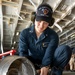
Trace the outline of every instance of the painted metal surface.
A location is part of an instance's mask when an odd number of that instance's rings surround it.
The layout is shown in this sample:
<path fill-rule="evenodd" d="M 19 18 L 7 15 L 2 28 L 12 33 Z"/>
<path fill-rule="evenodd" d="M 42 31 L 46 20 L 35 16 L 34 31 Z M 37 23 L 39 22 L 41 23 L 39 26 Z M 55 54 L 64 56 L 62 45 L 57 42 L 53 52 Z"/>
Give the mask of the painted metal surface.
<path fill-rule="evenodd" d="M 8 56 L 4 58 L 5 59 L 0 60 L 0 75 L 35 75 L 36 71 L 35 73 L 35 69 L 33 65 L 27 58 L 18 56 Z"/>

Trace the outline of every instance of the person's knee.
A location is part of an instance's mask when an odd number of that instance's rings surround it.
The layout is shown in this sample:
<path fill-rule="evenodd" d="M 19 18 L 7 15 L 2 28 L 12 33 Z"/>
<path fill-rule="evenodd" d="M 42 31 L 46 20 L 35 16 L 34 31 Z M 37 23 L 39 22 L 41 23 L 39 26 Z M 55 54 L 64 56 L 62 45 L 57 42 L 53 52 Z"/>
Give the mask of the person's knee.
<path fill-rule="evenodd" d="M 71 56 L 72 52 L 71 48 L 67 45 L 63 45 L 61 46 L 60 46 L 62 51 L 64 52 L 62 53 L 65 53 L 70 56 Z"/>
<path fill-rule="evenodd" d="M 62 68 L 66 66 L 65 65 L 69 62 L 71 55 L 72 52 L 70 47 L 66 45 L 61 45 L 63 46 L 59 46 L 56 50 L 55 54 L 54 55 L 54 61 L 55 61 L 54 65 L 56 65 L 62 67 Z"/>
<path fill-rule="evenodd" d="M 57 56 L 62 55 L 62 53 L 65 57 L 67 55 L 71 56 L 72 52 L 71 48 L 67 45 L 62 45 L 60 46 L 56 49 L 55 54 Z M 58 54 L 59 55 L 57 55 L 57 54 Z"/>
<path fill-rule="evenodd" d="M 58 46 L 62 49 L 70 50 L 71 48 L 67 45 L 60 45 L 62 46 Z"/>

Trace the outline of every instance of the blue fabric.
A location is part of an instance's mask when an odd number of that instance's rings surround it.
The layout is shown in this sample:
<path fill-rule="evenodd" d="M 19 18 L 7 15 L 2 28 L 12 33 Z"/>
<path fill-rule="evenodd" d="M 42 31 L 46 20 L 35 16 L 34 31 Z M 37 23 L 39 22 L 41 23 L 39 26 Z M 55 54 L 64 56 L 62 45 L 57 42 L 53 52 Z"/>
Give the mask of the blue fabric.
<path fill-rule="evenodd" d="M 69 46 L 65 45 L 62 45 L 58 47 L 55 51 L 53 60 L 52 69 L 51 69 L 53 74 L 58 75 L 62 75 L 62 73 L 64 69 L 65 65 L 66 66 L 70 59 L 72 52 L 71 48 Z"/>
<path fill-rule="evenodd" d="M 66 66 L 67 64 L 70 59 L 72 52 L 71 48 L 70 47 L 66 45 L 61 45 L 63 46 L 59 46 L 55 51 L 54 56 L 54 65 L 57 65 L 55 66 L 64 68 L 65 64 Z"/>
<path fill-rule="evenodd" d="M 19 46 L 19 55 L 22 56 L 30 56 L 34 59 L 40 59 L 38 60 L 42 61 L 41 65 L 44 66 L 50 65 L 52 63 L 53 57 L 55 50 L 58 46 L 59 40 L 59 38 L 56 32 L 49 28 L 48 28 L 43 32 L 39 38 L 38 40 L 35 33 L 34 25 L 35 26 L 34 24 L 33 26 L 32 26 L 29 28 L 23 30 L 20 35 Z"/>
<path fill-rule="evenodd" d="M 35 31 L 34 26 L 36 25 L 34 25 L 28 28 L 23 30 L 20 35 L 19 44 L 19 55 L 21 56 L 30 57 L 28 56 L 32 57 L 34 63 L 35 60 L 37 61 L 35 62 L 36 64 L 38 60 L 39 61 L 41 62 L 39 64 L 43 65 L 41 66 L 46 66 L 50 65 L 52 69 L 51 70 L 52 74 L 54 73 L 56 75 L 62 75 L 63 70 L 64 68 L 67 64 L 68 63 L 72 53 L 72 51 L 69 46 L 65 45 L 60 46 L 58 47 L 59 40 L 58 36 L 56 32 L 49 28 L 48 28 L 43 32 L 39 38 L 38 40 L 35 33 Z"/>
<path fill-rule="evenodd" d="M 55 67 L 54 66 L 51 70 L 51 75 L 62 75 L 63 70 L 58 69 Z"/>

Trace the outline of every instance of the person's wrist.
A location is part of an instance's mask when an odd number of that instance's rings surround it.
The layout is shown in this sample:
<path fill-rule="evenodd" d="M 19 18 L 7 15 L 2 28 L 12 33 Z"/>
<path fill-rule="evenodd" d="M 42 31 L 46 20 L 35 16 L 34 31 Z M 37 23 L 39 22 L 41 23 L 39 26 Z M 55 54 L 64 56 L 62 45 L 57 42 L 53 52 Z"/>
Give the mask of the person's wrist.
<path fill-rule="evenodd" d="M 50 68 L 50 65 L 44 67 L 49 68 Z"/>

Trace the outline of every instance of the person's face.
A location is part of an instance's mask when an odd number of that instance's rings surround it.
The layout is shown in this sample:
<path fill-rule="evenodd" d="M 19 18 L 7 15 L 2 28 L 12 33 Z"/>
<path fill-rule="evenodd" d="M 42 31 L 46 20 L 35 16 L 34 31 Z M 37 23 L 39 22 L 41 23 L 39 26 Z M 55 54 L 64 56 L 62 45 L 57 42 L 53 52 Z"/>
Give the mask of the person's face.
<path fill-rule="evenodd" d="M 48 27 L 49 23 L 45 21 L 36 21 L 35 19 L 35 30 L 39 33 L 41 33 Z"/>

